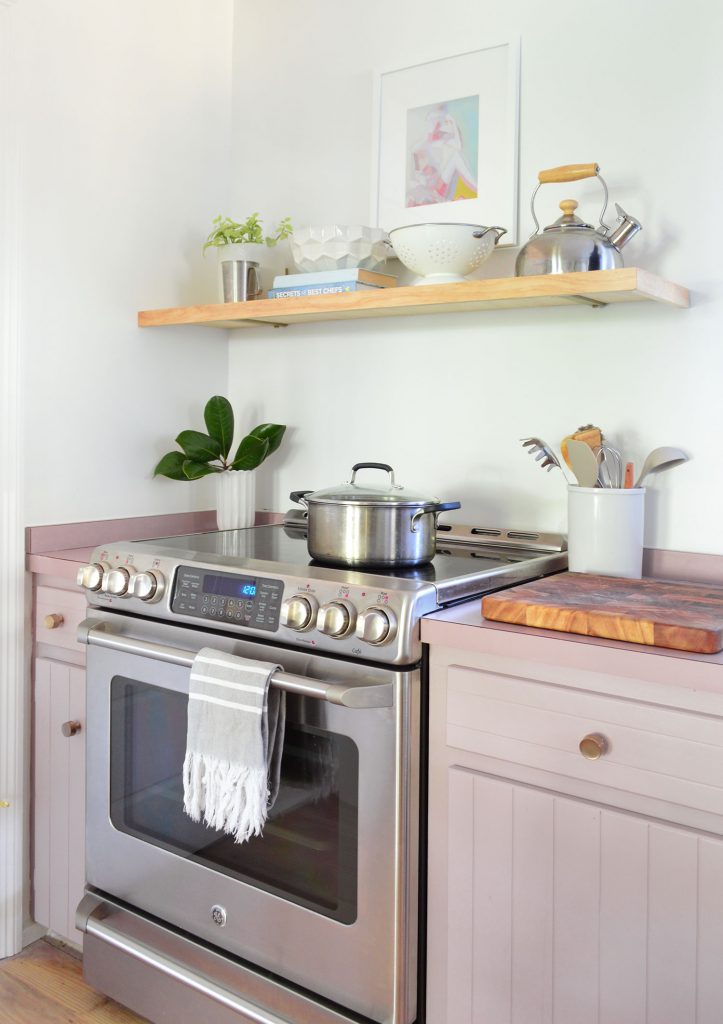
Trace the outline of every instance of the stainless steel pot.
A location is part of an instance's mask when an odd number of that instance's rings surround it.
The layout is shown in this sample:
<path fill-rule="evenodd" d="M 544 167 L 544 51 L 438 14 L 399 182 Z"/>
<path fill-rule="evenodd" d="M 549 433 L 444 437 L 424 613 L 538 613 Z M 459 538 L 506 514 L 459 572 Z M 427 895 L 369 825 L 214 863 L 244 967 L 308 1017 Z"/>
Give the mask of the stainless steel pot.
<path fill-rule="evenodd" d="M 442 502 L 434 497 L 416 495 L 396 484 L 392 467 L 384 463 L 364 462 L 353 465 L 350 483 L 337 487 L 314 491 L 293 491 L 290 499 L 305 506 L 308 512 L 308 550 L 313 559 L 333 565 L 379 567 L 412 567 L 431 561 L 435 552 L 437 513 L 462 507 L 459 502 Z M 384 487 L 365 487 L 356 483 L 356 473 L 362 469 L 379 469 L 389 474 L 389 483 Z"/>

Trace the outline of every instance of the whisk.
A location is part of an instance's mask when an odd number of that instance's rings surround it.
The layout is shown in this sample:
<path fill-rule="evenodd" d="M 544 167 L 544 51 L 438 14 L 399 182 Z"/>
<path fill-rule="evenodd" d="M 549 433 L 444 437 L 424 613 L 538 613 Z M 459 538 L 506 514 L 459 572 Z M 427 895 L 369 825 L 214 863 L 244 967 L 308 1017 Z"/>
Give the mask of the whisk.
<path fill-rule="evenodd" d="M 624 480 L 624 466 L 621 452 L 609 444 L 602 444 L 594 449 L 598 464 L 598 485 L 605 488 L 622 488 Z"/>

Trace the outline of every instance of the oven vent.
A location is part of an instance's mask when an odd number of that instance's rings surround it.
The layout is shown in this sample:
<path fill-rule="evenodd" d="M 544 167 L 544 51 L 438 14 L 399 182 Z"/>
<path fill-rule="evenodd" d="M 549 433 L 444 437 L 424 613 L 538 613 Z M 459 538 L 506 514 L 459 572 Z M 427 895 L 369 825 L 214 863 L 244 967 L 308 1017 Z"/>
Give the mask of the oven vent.
<path fill-rule="evenodd" d="M 514 549 L 535 552 L 558 552 L 567 550 L 567 538 L 562 534 L 472 526 L 457 524 L 452 525 L 447 524 L 437 529 L 444 531 L 443 545 L 460 545 Z"/>

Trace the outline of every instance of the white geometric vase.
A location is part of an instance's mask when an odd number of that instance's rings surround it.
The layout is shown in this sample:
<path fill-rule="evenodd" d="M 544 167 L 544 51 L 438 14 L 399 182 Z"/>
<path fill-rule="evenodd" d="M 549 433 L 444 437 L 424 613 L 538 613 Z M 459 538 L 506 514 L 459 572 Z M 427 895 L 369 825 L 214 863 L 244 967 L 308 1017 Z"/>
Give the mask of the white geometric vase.
<path fill-rule="evenodd" d="M 252 527 L 255 521 L 255 471 L 223 471 L 215 474 L 216 486 L 217 528 L 221 531 Z"/>

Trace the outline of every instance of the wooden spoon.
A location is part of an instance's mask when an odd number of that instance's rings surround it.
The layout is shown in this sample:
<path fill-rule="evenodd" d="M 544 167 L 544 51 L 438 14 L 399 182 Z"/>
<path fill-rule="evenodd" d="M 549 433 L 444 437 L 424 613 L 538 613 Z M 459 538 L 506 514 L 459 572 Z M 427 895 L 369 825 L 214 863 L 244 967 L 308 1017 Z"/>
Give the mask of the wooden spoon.
<path fill-rule="evenodd" d="M 595 487 L 598 477 L 598 465 L 596 457 L 589 445 L 582 441 L 570 439 L 566 442 L 570 462 L 579 486 L 586 487 Z"/>

